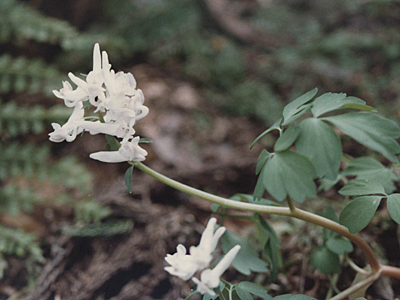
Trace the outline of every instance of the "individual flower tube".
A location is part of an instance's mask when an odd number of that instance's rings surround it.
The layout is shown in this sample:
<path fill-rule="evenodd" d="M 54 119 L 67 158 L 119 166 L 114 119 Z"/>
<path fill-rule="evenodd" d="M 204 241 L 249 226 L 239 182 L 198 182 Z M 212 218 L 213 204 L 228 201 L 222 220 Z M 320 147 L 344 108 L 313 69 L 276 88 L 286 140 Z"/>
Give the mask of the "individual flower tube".
<path fill-rule="evenodd" d="M 82 102 L 77 102 L 71 115 L 68 121 L 62 126 L 56 123 L 51 123 L 54 130 L 49 136 L 50 141 L 55 142 L 61 142 L 65 140 L 68 142 L 72 142 L 76 137 L 79 134 L 83 131 L 83 127 L 81 126 L 84 121 L 84 113 L 83 106 Z"/>
<path fill-rule="evenodd" d="M 171 265 L 164 268 L 170 274 L 178 277 L 185 281 L 189 279 L 194 275 L 198 268 L 198 267 L 194 260 L 192 256 L 186 254 L 186 249 L 183 245 L 179 244 L 177 247 L 177 251 L 174 255 L 167 254 L 165 261 Z"/>
<path fill-rule="evenodd" d="M 121 146 L 118 151 L 103 151 L 97 152 L 90 154 L 90 158 L 104 162 L 110 163 L 114 163 L 130 161 L 144 161 L 147 154 L 147 151 L 143 149 L 138 145 L 140 139 L 137 135 L 137 137 L 132 138 L 132 140 L 125 139 L 121 142 Z"/>
<path fill-rule="evenodd" d="M 212 259 L 212 255 L 217 245 L 219 239 L 224 233 L 226 229 L 225 227 L 220 227 L 214 232 L 217 220 L 215 218 L 211 218 L 208 223 L 202 235 L 199 245 L 196 247 L 194 246 L 190 247 L 190 253 L 195 259 L 200 269 L 208 267 Z"/>
<path fill-rule="evenodd" d="M 215 292 L 211 289 L 218 287 L 220 283 L 220 278 L 222 274 L 226 271 L 236 256 L 239 251 L 241 247 L 240 245 L 236 245 L 227 253 L 217 265 L 214 269 L 208 269 L 204 270 L 201 274 L 200 280 L 194 277 L 192 278 L 193 282 L 197 285 L 197 290 L 202 294 L 207 293 L 212 296 L 215 296 Z"/>

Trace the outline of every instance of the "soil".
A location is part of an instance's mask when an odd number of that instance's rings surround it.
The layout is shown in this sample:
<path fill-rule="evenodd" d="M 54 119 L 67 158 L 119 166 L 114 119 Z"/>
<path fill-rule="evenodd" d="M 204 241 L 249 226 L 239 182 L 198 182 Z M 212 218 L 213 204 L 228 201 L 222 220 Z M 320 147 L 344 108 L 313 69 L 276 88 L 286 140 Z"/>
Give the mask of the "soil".
<path fill-rule="evenodd" d="M 26 279 L 23 262 L 16 258 L 10 259 L 6 275 L 0 286 L 0 299 L 51 300 L 120 300 L 183 299 L 191 293 L 192 284 L 173 277 L 164 271 L 166 253 L 174 253 L 177 245 L 181 243 L 187 246 L 197 244 L 201 233 L 210 215 L 210 203 L 178 192 L 160 183 L 138 170 L 134 170 L 133 194 L 129 194 L 124 184 L 124 173 L 128 166 L 124 164 L 106 164 L 90 160 L 87 155 L 104 147 L 104 137 L 85 135 L 73 143 L 54 146 L 54 155 L 77 154 L 95 174 L 95 200 L 113 209 L 112 218 L 133 220 L 134 228 L 130 233 L 111 237 L 73 238 L 61 234 L 61 228 L 73 222 L 73 213 L 64 207 L 44 206 L 25 223 L 30 230 L 39 234 L 45 247 L 46 262 L 34 288 L 29 290 L 22 289 Z M 264 130 L 264 126 L 252 120 L 225 114 L 213 107 L 196 91 L 196 87 L 182 80 L 169 79 L 147 65 L 142 65 L 130 70 L 135 76 L 146 97 L 146 104 L 150 109 L 150 114 L 136 125 L 140 136 L 150 138 L 154 142 L 145 146 L 149 153 L 145 163 L 159 172 L 184 183 L 228 198 L 237 192 L 252 193 L 256 182 L 254 171 L 258 155 L 263 146 L 260 142 L 251 152 L 249 147 L 253 140 Z M 271 294 L 302 293 L 322 300 L 329 288 L 329 278 L 310 267 L 310 254 L 312 244 L 318 241 L 321 231 L 313 226 L 284 218 L 266 217 L 280 234 L 282 245 L 283 269 L 276 282 L 269 286 Z M 368 242 L 388 259 L 391 265 L 400 266 L 399 227 L 385 221 L 385 213 L 383 208 L 378 214 L 378 220 L 373 229 L 363 234 Z M 385 279 L 379 281 L 368 290 L 368 299 L 394 299 L 400 295 L 400 282 Z M 247 278 L 230 269 L 224 276 L 228 280 L 253 280 L 262 284 L 267 282 L 268 276 L 256 273 Z M 224 225 L 243 235 L 251 234 L 251 225 L 243 221 L 230 220 Z M 345 265 L 337 287 L 343 289 L 351 284 L 354 272 Z M 304 207 L 314 211 L 323 209 L 325 204 L 316 199 Z M 355 251 L 351 256 L 361 266 L 364 262 L 361 252 Z M 49 210 L 58 217 L 49 222 L 42 215 Z M 338 197 L 334 194 L 324 196 Z"/>

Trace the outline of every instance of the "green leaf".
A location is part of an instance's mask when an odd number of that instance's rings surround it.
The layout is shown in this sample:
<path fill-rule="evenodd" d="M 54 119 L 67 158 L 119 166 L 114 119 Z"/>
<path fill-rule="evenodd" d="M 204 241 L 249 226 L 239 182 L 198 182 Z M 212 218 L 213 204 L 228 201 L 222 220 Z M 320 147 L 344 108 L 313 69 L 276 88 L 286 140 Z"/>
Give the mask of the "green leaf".
<path fill-rule="evenodd" d="M 318 119 L 312 117 L 301 122 L 300 127 L 300 134 L 296 141 L 295 145 L 298 152 L 306 156 L 314 165 L 319 177 L 325 177 L 331 180 L 333 180 L 337 178 L 339 168 L 342 155 L 342 146 L 339 137 L 329 125 Z"/>
<path fill-rule="evenodd" d="M 380 153 L 393 162 L 397 163 L 399 162 L 396 156 L 396 154 L 400 153 L 400 146 L 396 140 L 400 135 L 400 129 L 398 125 L 390 120 L 372 113 L 364 113 L 357 112 L 353 113 L 349 113 L 336 116 L 321 118 L 333 124 L 355 140 L 369 148 Z"/>
<path fill-rule="evenodd" d="M 236 290 L 239 286 L 240 289 L 248 292 L 263 299 L 273 300 L 272 299 L 272 298 L 268 293 L 266 289 L 262 286 L 248 281 L 244 281 L 242 282 L 241 282 L 236 285 Z"/>
<path fill-rule="evenodd" d="M 278 130 L 281 131 L 281 127 L 280 125 L 282 121 L 282 118 L 277 121 L 270 127 L 261 134 L 255 139 L 251 145 L 250 149 L 252 149 L 257 141 L 258 141 L 263 137 L 270 132 L 274 130 Z"/>
<path fill-rule="evenodd" d="M 374 180 L 380 183 L 384 188 L 386 193 L 392 193 L 396 188 L 396 187 L 393 181 L 397 181 L 398 177 L 392 169 L 388 168 L 383 165 L 377 160 L 371 157 L 359 157 L 349 162 L 346 168 L 342 171 L 342 175 L 347 176 L 357 176 L 357 179 L 365 179 Z"/>
<path fill-rule="evenodd" d="M 271 200 L 265 199 L 263 199 L 263 198 L 256 201 L 254 201 L 253 195 L 238 193 L 228 199 L 239 201 L 251 203 L 256 204 L 260 204 L 270 206 L 281 206 L 281 205 Z"/>
<path fill-rule="evenodd" d="M 352 234 L 356 233 L 365 228 L 374 216 L 375 212 L 379 205 L 382 197 L 380 196 L 362 196 L 356 198 L 345 207 L 341 213 L 339 219 L 339 223 L 347 227 L 350 233 Z"/>
<path fill-rule="evenodd" d="M 295 126 L 291 126 L 286 130 L 285 130 L 283 134 L 278 138 L 274 146 L 274 150 L 275 152 L 279 152 L 284 151 L 290 148 L 297 138 L 300 132 L 300 128 L 299 128 Z"/>
<path fill-rule="evenodd" d="M 278 271 L 281 265 L 281 256 L 280 249 L 281 247 L 279 239 L 273 227 L 268 224 L 262 216 L 258 214 L 254 214 L 254 218 L 258 233 L 258 238 L 259 242 L 263 247 L 263 251 L 265 256 L 267 257 L 270 264 L 270 272 L 269 281 L 274 282 L 278 274 Z"/>
<path fill-rule="evenodd" d="M 221 239 L 221 243 L 223 252 L 226 253 L 233 247 L 237 245 L 241 246 L 240 250 L 232 263 L 232 265 L 236 270 L 245 275 L 250 275 L 251 271 L 258 272 L 263 272 L 263 273 L 268 271 L 267 264 L 264 260 L 260 259 L 255 249 L 244 239 L 231 231 L 227 230 L 224 234 Z"/>
<path fill-rule="evenodd" d="M 82 108 L 83 109 L 84 109 L 91 106 L 91 104 L 89 100 L 87 100 L 84 104 Z"/>
<path fill-rule="evenodd" d="M 318 90 L 317 88 L 316 88 L 312 90 L 299 97 L 293 101 L 286 105 L 283 111 L 283 121 L 282 126 L 288 125 L 290 123 L 294 121 L 298 118 L 304 114 L 311 105 L 312 104 L 307 104 L 316 94 Z"/>
<path fill-rule="evenodd" d="M 256 169 L 256 175 L 257 175 L 261 172 L 262 168 L 263 167 L 265 163 L 271 155 L 267 150 L 263 149 L 260 154 L 257 162 Z"/>
<path fill-rule="evenodd" d="M 118 141 L 114 136 L 108 135 L 106 134 L 105 136 L 108 143 L 111 147 L 113 149 L 117 151 L 120 147 L 120 143 Z"/>
<path fill-rule="evenodd" d="M 313 112 L 314 117 L 318 117 L 325 113 L 340 109 L 349 108 L 367 111 L 375 111 L 375 108 L 365 105 L 365 101 L 355 97 L 346 97 L 346 94 L 342 93 L 338 94 L 339 93 L 326 93 L 315 99 L 313 103 L 313 107 L 311 109 L 312 114 Z"/>
<path fill-rule="evenodd" d="M 297 295 L 286 294 L 284 295 L 280 295 L 273 298 L 273 300 L 318 300 L 309 296 L 299 294 Z"/>
<path fill-rule="evenodd" d="M 139 141 L 139 143 L 152 143 L 152 140 L 148 138 L 140 138 Z"/>
<path fill-rule="evenodd" d="M 132 177 L 134 166 L 132 165 L 133 166 L 129 167 L 125 173 L 125 182 L 126 186 L 128 189 L 129 193 L 132 193 Z"/>
<path fill-rule="evenodd" d="M 240 286 L 236 286 L 236 292 L 238 296 L 241 300 L 253 300 L 253 298 L 249 292 L 245 290 L 243 290 Z"/>
<path fill-rule="evenodd" d="M 327 240 L 326 246 L 328 249 L 336 254 L 341 255 L 345 253 L 349 253 L 353 251 L 353 247 L 351 242 L 348 240 L 344 238 L 337 236 L 339 237 L 334 237 Z"/>
<path fill-rule="evenodd" d="M 295 202 L 303 202 L 305 198 L 314 198 L 316 195 L 316 187 L 313 179 L 317 176 L 314 167 L 304 155 L 288 150 L 271 155 L 260 174 L 262 177 L 264 186 L 269 193 L 276 199 L 280 201 L 284 200 L 288 194 Z"/>
<path fill-rule="evenodd" d="M 395 194 L 391 194 L 387 199 L 387 208 L 389 213 L 391 217 L 396 223 L 400 224 L 400 194 L 396 193 Z"/>
<path fill-rule="evenodd" d="M 339 256 L 328 249 L 329 248 L 323 247 L 319 247 L 314 250 L 312 254 L 311 263 L 314 269 L 318 268 L 319 270 L 325 274 L 341 273 L 341 268 Z"/>
<path fill-rule="evenodd" d="M 356 180 L 352 180 L 337 192 L 342 195 L 347 196 L 352 196 L 373 195 L 379 195 L 386 196 L 386 194 L 383 186 L 378 182 L 373 180 L 363 179 L 354 179 Z"/>

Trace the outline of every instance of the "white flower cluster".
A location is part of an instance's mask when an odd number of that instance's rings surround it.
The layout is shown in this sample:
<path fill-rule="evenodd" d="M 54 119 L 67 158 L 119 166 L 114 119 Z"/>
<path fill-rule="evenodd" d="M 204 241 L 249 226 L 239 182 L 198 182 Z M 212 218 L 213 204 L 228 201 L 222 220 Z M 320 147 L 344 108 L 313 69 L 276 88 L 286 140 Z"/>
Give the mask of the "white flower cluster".
<path fill-rule="evenodd" d="M 197 286 L 197 290 L 202 294 L 207 293 L 212 296 L 215 296 L 215 292 L 211 289 L 218 287 L 220 283 L 220 277 L 230 265 L 239 251 L 240 249 L 240 244 L 233 247 L 212 270 L 207 268 L 212 260 L 212 255 L 217 245 L 219 239 L 224 233 L 226 229 L 225 227 L 220 227 L 214 232 L 216 222 L 216 218 L 211 218 L 208 223 L 207 226 L 202 235 L 199 245 L 190 247 L 190 254 L 187 254 L 186 248 L 180 244 L 177 247 L 177 251 L 174 255 L 167 254 L 165 260 L 172 266 L 165 267 L 165 270 L 171 274 L 179 277 L 184 280 L 192 279 Z M 203 270 L 200 276 L 200 280 L 194 277 L 194 275 L 198 270 Z"/>
<path fill-rule="evenodd" d="M 95 44 L 93 55 L 93 69 L 86 77 L 86 81 L 69 72 L 68 76 L 77 87 L 75 90 L 68 81 L 63 81 L 63 87 L 58 91 L 53 91 L 56 97 L 63 99 L 66 106 L 74 109 L 68 121 L 62 126 L 56 123 L 52 123 L 54 131 L 49 134 L 51 142 L 61 142 L 65 140 L 68 142 L 74 141 L 77 135 L 85 131 L 91 134 L 96 134 L 100 133 L 122 138 L 121 145 L 118 151 L 102 151 L 90 154 L 90 158 L 105 162 L 143 161 L 148 153 L 138 145 L 139 141 L 139 136 L 134 137 L 135 131 L 133 127 L 137 121 L 148 115 L 149 110 L 144 104 L 144 96 L 141 90 L 136 88 L 136 81 L 131 73 L 117 72 L 116 74 L 109 63 L 107 52 L 103 51 L 101 54 L 99 44 Z M 99 113 L 98 120 L 88 121 L 94 117 L 85 117 L 84 104 L 88 101 L 95 108 L 94 113 Z"/>

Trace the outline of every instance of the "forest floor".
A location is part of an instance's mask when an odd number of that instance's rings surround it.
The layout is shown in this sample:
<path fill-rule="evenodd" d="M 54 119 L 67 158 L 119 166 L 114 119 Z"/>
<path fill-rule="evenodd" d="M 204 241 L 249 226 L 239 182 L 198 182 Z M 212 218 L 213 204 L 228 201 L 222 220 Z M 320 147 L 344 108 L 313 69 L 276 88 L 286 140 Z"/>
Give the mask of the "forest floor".
<path fill-rule="evenodd" d="M 73 215 L 71 211 L 62 207 L 42 205 L 26 225 L 44 240 L 46 262 L 34 288 L 30 290 L 20 290 L 26 279 L 23 262 L 13 258 L 0 288 L 0 299 L 48 300 L 117 300 L 184 299 L 191 291 L 192 284 L 173 277 L 163 270 L 166 264 L 163 259 L 167 253 L 173 253 L 179 243 L 189 246 L 198 243 L 200 235 L 210 215 L 210 203 L 178 192 L 160 183 L 136 169 L 133 174 L 133 193 L 129 195 L 124 182 L 124 173 L 129 165 L 123 164 L 106 164 L 90 160 L 87 155 L 104 147 L 104 137 L 86 134 L 73 143 L 54 146 L 54 155 L 76 154 L 95 174 L 95 199 L 113 210 L 112 217 L 133 220 L 134 229 L 128 234 L 105 238 L 72 238 L 60 233 L 63 226 L 72 222 Z M 265 129 L 260 123 L 241 117 L 227 115 L 212 106 L 198 94 L 195 86 L 183 81 L 169 79 L 158 71 L 144 64 L 131 69 L 145 95 L 150 114 L 136 125 L 139 136 L 150 138 L 154 142 L 144 146 L 149 153 L 145 163 L 159 172 L 184 183 L 226 197 L 239 193 L 252 193 L 256 182 L 255 167 L 258 155 L 263 146 L 259 144 L 250 151 L 251 142 Z M 330 286 L 328 277 L 312 269 L 310 262 L 311 247 L 322 231 L 314 226 L 282 217 L 266 216 L 280 236 L 282 244 L 283 269 L 276 282 L 269 285 L 271 296 L 286 293 L 303 293 L 323 300 Z M 374 228 L 362 234 L 370 244 L 381 252 L 392 265 L 400 265 L 399 233 L 395 225 L 378 219 Z M 394 299 L 400 295 L 400 282 L 381 279 L 368 290 L 368 299 Z M 249 278 L 230 270 L 224 275 L 227 280 L 253 280 L 266 285 L 269 276 L 262 274 L 252 274 Z M 245 236 L 251 234 L 252 227 L 244 221 L 227 220 L 224 226 Z M 345 267 L 336 287 L 343 289 L 351 284 L 354 273 L 350 268 Z M 319 198 L 304 206 L 317 213 L 326 207 Z M 364 263 L 362 255 L 355 250 L 351 257 L 360 265 Z M 336 193 L 322 195 L 331 199 L 339 199 Z M 50 219 L 43 216 L 50 211 L 54 217 Z M 382 209 L 377 215 L 386 213 Z"/>

